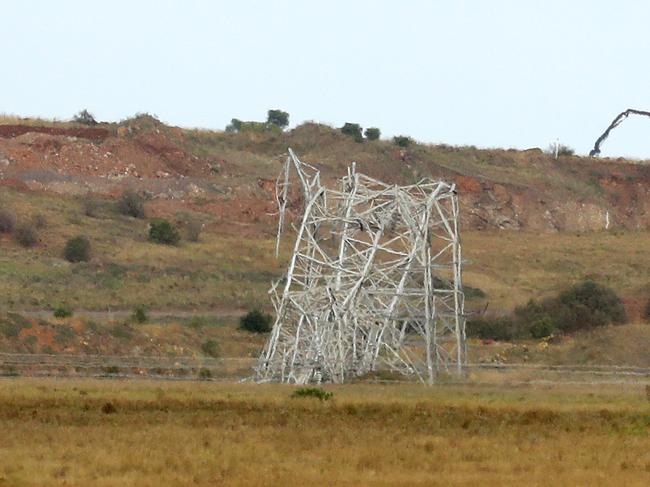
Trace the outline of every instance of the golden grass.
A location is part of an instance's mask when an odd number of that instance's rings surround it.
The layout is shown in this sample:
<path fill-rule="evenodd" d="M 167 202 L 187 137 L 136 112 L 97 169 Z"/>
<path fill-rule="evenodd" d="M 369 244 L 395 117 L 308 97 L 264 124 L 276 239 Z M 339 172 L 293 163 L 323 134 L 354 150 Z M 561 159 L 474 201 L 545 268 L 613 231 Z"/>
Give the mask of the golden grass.
<path fill-rule="evenodd" d="M 581 280 L 589 278 L 611 287 L 621 295 L 646 298 L 642 293 L 648 291 L 650 271 L 650 255 L 646 249 L 650 248 L 650 232 L 599 232 L 538 234 L 530 232 L 504 231 L 477 232 L 472 231 L 463 233 L 464 257 L 469 261 L 465 269 L 464 279 L 466 283 L 482 289 L 487 292 L 490 303 L 498 308 L 509 309 L 530 299 L 554 293 Z"/>
<path fill-rule="evenodd" d="M 0 482 L 10 485 L 123 485 L 452 485 L 647 485 L 650 480 L 650 453 L 648 403 L 640 386 L 518 388 L 472 387 L 377 386 L 365 385 L 328 387 L 335 395 L 331 401 L 289 398 L 293 389 L 287 386 L 152 382 L 49 381 L 20 379 L 0 381 L 0 421 L 4 430 L 0 442 Z"/>

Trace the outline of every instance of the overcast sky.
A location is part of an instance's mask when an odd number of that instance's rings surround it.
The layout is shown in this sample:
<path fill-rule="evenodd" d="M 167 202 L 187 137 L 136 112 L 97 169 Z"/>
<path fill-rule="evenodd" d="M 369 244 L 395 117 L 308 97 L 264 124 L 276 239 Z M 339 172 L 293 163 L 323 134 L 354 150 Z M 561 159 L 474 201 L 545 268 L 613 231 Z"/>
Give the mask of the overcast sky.
<path fill-rule="evenodd" d="M 173 125 L 223 129 L 230 119 L 263 120 L 269 107 L 289 111 L 292 126 L 311 119 L 338 126 L 348 121 L 381 128 L 384 137 L 405 133 L 425 142 L 485 147 L 546 148 L 555 138 L 585 154 L 616 114 L 627 108 L 650 110 L 650 1 L 378 1 L 268 1 L 116 1 L 2 1 L 1 113 L 66 118 L 86 107 L 101 120 L 117 121 L 138 112 L 150 112 Z M 650 119 L 642 117 L 625 121 L 603 145 L 603 156 L 650 157 Z"/>

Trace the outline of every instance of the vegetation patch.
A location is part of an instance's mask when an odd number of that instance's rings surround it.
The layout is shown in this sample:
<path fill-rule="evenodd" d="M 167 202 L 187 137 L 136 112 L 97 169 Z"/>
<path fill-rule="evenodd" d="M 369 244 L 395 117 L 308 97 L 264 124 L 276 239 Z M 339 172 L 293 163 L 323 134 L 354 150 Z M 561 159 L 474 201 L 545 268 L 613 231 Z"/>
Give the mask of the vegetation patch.
<path fill-rule="evenodd" d="M 73 311 L 69 306 L 65 305 L 60 305 L 55 308 L 53 312 L 53 317 L 61 319 L 70 317 L 73 315 Z"/>
<path fill-rule="evenodd" d="M 131 318 L 133 322 L 140 324 L 142 324 L 148 321 L 148 317 L 146 308 L 142 305 L 139 305 L 134 309 Z"/>
<path fill-rule="evenodd" d="M 23 247 L 28 248 L 35 246 L 38 242 L 38 235 L 32 223 L 21 223 L 16 226 L 14 233 L 14 237 L 17 242 Z"/>
<path fill-rule="evenodd" d="M 65 259 L 72 263 L 83 262 L 90 260 L 90 253 L 91 247 L 89 239 L 85 236 L 81 235 L 69 239 L 66 244 L 64 250 L 64 255 Z"/>
<path fill-rule="evenodd" d="M 177 245 L 180 240 L 180 233 L 169 221 L 162 219 L 158 219 L 151 222 L 149 232 L 149 240 L 158 244 L 171 245 Z"/>
<path fill-rule="evenodd" d="M 118 202 L 117 206 L 118 210 L 121 214 L 135 218 L 144 218 L 145 214 L 144 205 L 144 199 L 141 195 L 134 191 L 126 190 L 128 191 L 123 192 Z"/>
<path fill-rule="evenodd" d="M 247 331 L 257 333 L 265 333 L 271 331 L 271 323 L 272 319 L 270 315 L 257 310 L 252 310 L 240 318 L 240 328 Z"/>
<path fill-rule="evenodd" d="M 26 319 L 18 314 L 12 313 L 7 313 L 9 314 L 0 317 L 0 334 L 7 338 L 14 338 L 18 337 L 22 329 L 31 327 L 31 323 Z"/>
<path fill-rule="evenodd" d="M 303 387 L 305 388 L 300 388 L 294 391 L 291 395 L 292 398 L 313 398 L 317 399 L 321 401 L 326 401 L 332 398 L 334 393 L 328 392 L 320 388 L 310 387 Z"/>
<path fill-rule="evenodd" d="M 621 300 L 612 289 L 588 280 L 570 287 L 556 296 L 541 301 L 531 300 L 525 305 L 516 307 L 512 315 L 496 317 L 480 317 L 467 320 L 467 336 L 484 339 L 507 340 L 522 338 L 543 338 L 556 333 L 570 333 L 592 329 L 612 324 L 623 324 L 628 320 Z"/>
<path fill-rule="evenodd" d="M 0 233 L 11 233 L 16 225 L 16 216 L 14 212 L 4 208 L 0 208 Z"/>
<path fill-rule="evenodd" d="M 67 325 L 58 325 L 56 334 L 54 338 L 57 343 L 61 346 L 66 346 L 72 341 L 75 336 L 75 332 L 73 328 Z"/>
<path fill-rule="evenodd" d="M 218 343 L 214 340 L 211 339 L 206 341 L 201 345 L 201 349 L 204 354 L 214 358 L 217 358 L 219 355 L 219 348 Z"/>

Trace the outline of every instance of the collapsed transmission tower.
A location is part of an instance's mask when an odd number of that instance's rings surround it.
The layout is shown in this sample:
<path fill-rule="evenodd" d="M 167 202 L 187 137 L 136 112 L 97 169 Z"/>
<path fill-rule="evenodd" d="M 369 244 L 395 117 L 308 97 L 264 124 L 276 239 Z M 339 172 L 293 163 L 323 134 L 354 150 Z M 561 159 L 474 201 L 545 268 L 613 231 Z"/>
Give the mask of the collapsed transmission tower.
<path fill-rule="evenodd" d="M 373 372 L 396 372 L 413 377 L 432 384 L 440 373 L 462 373 L 466 359 L 464 303 L 461 280 L 462 264 L 458 222 L 459 206 L 454 185 L 426 179 L 412 185 L 400 186 L 387 184 L 356 172 L 354 162 L 336 190 L 321 185 L 319 172 L 314 166 L 302 163 L 290 149 L 284 168 L 276 184 L 276 195 L 279 206 L 278 249 L 287 210 L 291 169 L 296 170 L 302 189 L 303 209 L 286 275 L 282 280 L 274 283 L 270 291 L 276 314 L 272 332 L 256 367 L 256 380 L 294 383 L 331 382 L 338 383 Z"/>

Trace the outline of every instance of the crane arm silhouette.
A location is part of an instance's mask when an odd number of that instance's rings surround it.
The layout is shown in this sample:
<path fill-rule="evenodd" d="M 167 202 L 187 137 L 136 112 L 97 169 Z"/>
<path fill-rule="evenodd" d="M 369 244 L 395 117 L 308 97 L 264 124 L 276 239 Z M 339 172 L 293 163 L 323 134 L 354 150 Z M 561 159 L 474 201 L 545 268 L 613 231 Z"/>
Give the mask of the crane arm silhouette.
<path fill-rule="evenodd" d="M 611 123 L 603 133 L 596 141 L 592 150 L 590 151 L 589 156 L 597 156 L 600 152 L 600 146 L 609 135 L 612 130 L 622 123 L 630 114 L 641 115 L 650 117 L 650 111 L 645 111 L 633 109 L 628 109 L 619 114 Z"/>

